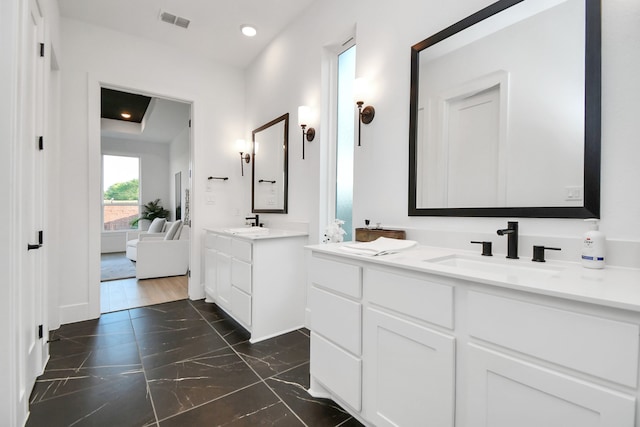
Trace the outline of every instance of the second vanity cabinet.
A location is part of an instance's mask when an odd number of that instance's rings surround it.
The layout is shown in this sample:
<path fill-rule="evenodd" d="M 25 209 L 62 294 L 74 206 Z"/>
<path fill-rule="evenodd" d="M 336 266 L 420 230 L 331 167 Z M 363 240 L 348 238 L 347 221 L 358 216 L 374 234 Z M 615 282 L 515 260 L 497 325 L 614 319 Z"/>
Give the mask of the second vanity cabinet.
<path fill-rule="evenodd" d="M 289 235 L 276 234 L 265 237 L 256 238 L 235 236 L 221 231 L 208 230 L 205 235 L 204 244 L 205 293 L 209 302 L 215 302 L 227 313 L 251 333 L 251 342 L 257 342 L 302 327 L 304 323 L 305 301 L 304 275 L 303 271 L 304 253 L 303 248 L 307 241 L 307 236 L 301 233 Z"/>
<path fill-rule="evenodd" d="M 320 250 L 312 250 L 307 258 L 311 337 L 310 394 L 334 398 L 364 424 L 373 426 L 546 427 L 584 426 L 603 427 L 640 427 L 637 412 L 640 335 L 640 313 L 509 289 L 387 265 L 365 258 L 361 260 Z"/>

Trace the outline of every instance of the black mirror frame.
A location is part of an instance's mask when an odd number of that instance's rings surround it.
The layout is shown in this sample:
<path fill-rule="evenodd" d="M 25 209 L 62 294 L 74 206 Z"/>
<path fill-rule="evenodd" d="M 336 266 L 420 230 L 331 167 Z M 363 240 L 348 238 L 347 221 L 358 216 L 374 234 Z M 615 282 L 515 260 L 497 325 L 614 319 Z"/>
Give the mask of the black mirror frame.
<path fill-rule="evenodd" d="M 408 216 L 497 217 L 567 218 L 600 218 L 601 129 L 601 7 L 600 0 L 585 0 L 585 89 L 584 132 L 585 137 L 584 154 L 584 205 L 580 207 L 505 207 L 473 208 L 417 208 L 417 120 L 419 65 L 419 53 L 426 48 L 439 42 L 524 0 L 500 0 L 414 45 L 411 49 L 411 74 L 409 140 L 409 175 Z"/>
<path fill-rule="evenodd" d="M 288 210 L 288 146 L 289 124 L 289 113 L 286 113 L 281 116 L 267 123 L 252 131 L 252 185 L 251 193 L 252 213 L 277 213 L 286 214 Z M 256 182 L 255 166 L 256 162 L 255 145 L 255 134 L 268 128 L 282 121 L 284 121 L 283 150 L 284 157 L 283 170 L 284 181 L 283 208 L 281 209 L 255 209 L 255 188 Z"/>

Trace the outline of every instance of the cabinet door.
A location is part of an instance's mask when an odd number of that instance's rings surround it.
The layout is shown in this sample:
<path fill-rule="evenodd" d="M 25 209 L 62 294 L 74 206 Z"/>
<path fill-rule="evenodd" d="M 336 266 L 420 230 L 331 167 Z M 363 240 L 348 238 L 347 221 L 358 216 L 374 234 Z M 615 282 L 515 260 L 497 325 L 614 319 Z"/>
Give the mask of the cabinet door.
<path fill-rule="evenodd" d="M 246 293 L 250 295 L 252 292 L 252 265 L 249 263 L 233 258 L 232 257 L 231 264 L 231 281 L 232 285 L 240 289 Z"/>
<path fill-rule="evenodd" d="M 240 290 L 234 286 L 232 286 L 231 291 L 231 311 L 236 318 L 238 320 L 243 323 L 248 327 L 250 327 L 252 322 L 252 314 L 251 316 L 252 305 L 251 307 L 252 300 L 251 296 Z"/>
<path fill-rule="evenodd" d="M 217 303 L 230 310 L 231 290 L 231 257 L 225 253 L 216 252 L 216 269 Z"/>
<path fill-rule="evenodd" d="M 217 298 L 216 275 L 216 251 L 207 248 L 204 253 L 205 259 L 205 290 L 208 296 L 215 300 Z"/>
<path fill-rule="evenodd" d="M 467 397 L 467 415 L 470 425 L 482 427 L 565 427 L 569 426 L 592 427 L 633 427 L 635 414 L 635 398 L 579 379 L 472 344 L 468 344 Z"/>
<path fill-rule="evenodd" d="M 440 333 L 384 312 L 368 307 L 365 311 L 364 328 L 364 369 L 365 417 L 378 426 L 436 426 L 440 427 L 453 426 L 454 422 L 455 360 L 455 339 L 451 336 Z"/>

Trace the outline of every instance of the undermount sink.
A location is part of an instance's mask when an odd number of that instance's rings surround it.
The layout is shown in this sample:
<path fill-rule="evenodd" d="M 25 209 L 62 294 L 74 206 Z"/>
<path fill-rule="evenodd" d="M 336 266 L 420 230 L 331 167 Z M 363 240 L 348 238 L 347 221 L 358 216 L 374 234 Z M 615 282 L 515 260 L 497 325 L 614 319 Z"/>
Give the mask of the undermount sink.
<path fill-rule="evenodd" d="M 231 228 L 224 230 L 227 232 L 232 234 L 247 235 L 266 235 L 269 233 L 269 229 L 264 227 L 257 227 L 247 227 Z"/>
<path fill-rule="evenodd" d="M 474 256 L 457 254 L 451 255 L 424 260 L 424 261 L 438 265 L 451 267 L 469 272 L 498 275 L 512 279 L 542 279 L 550 277 L 563 270 L 562 268 L 551 266 L 544 264 L 533 263 L 523 264 L 527 261 L 521 260 L 508 260 L 499 258 Z"/>

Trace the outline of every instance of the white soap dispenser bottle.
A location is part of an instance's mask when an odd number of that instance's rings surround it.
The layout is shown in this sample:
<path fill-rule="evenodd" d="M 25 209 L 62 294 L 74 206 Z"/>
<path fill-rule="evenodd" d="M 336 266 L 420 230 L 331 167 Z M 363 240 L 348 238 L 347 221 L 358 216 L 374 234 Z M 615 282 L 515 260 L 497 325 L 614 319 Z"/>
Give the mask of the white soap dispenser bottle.
<path fill-rule="evenodd" d="M 591 229 L 584 234 L 582 250 L 582 263 L 585 268 L 602 269 L 605 265 L 605 235 L 598 230 L 598 219 L 586 219 L 585 221 L 591 223 Z"/>

